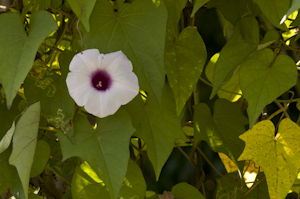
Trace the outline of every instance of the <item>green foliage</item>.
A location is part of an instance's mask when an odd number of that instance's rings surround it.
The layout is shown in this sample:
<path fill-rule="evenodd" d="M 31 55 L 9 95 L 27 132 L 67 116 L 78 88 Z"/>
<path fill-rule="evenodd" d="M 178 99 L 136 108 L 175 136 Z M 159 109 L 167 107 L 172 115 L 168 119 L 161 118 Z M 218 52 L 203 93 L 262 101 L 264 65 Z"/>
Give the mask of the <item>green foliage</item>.
<path fill-rule="evenodd" d="M 300 25 L 299 1 L 292 0 L 94 0 L 17 0 L 9 7 L 1 6 L 0 18 L 0 198 L 42 198 L 83 199 L 88 198 L 121 199 L 165 199 L 169 197 L 188 199 L 198 198 L 237 199 L 273 198 L 284 199 L 290 191 L 300 193 L 299 153 L 300 111 L 299 54 L 298 30 Z M 74 101 L 66 83 L 74 56 L 94 47 L 104 54 L 122 51 L 131 62 L 139 83 L 139 93 L 128 103 L 123 105 L 112 115 L 101 118 L 92 115 Z M 97 107 L 103 93 L 114 92 L 109 88 L 101 92 L 94 85 L 94 71 L 77 71 L 73 72 L 85 74 L 76 83 L 79 89 L 86 86 L 101 96 L 85 102 L 95 101 L 92 107 Z M 102 59 L 96 58 L 106 72 L 108 63 L 114 65 L 117 60 L 107 56 Z M 121 101 L 114 98 L 126 98 L 126 91 L 121 93 L 113 93 L 110 100 Z M 91 70 L 94 60 L 84 60 Z M 117 77 L 113 82 L 127 75 Z M 130 67 L 129 63 L 120 66 Z M 132 79 L 124 81 L 130 84 Z M 82 79 L 89 79 L 84 84 Z"/>

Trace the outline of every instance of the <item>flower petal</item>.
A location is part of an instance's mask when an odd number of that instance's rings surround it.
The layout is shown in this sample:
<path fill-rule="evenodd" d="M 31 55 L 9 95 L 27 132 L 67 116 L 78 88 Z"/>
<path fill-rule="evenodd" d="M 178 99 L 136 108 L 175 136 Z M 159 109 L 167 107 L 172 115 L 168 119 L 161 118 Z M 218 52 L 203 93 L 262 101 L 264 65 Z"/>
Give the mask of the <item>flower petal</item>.
<path fill-rule="evenodd" d="M 90 81 L 90 77 L 86 75 L 78 73 L 73 72 L 69 72 L 67 76 L 66 81 L 69 93 L 76 103 L 80 106 L 81 106 L 85 105 L 88 99 L 92 94 L 94 92 L 95 92 L 91 85 Z"/>
<path fill-rule="evenodd" d="M 109 54 L 114 54 L 110 56 L 113 57 L 114 57 L 114 61 L 109 64 L 106 69 L 107 72 L 111 74 L 112 77 L 117 76 L 121 74 L 128 73 L 128 72 L 132 72 L 133 68 L 131 61 L 130 61 L 122 51 L 116 51 L 118 52 L 111 53 Z M 106 54 L 104 59 L 105 60 L 106 58 Z"/>
<path fill-rule="evenodd" d="M 132 72 L 127 72 L 127 73 L 112 77 L 113 83 L 118 82 L 118 83 L 123 85 L 131 89 L 136 91 L 138 94 L 139 90 L 139 84 L 137 76 Z M 113 84 L 112 86 L 114 86 Z"/>
<path fill-rule="evenodd" d="M 118 82 L 113 82 L 113 85 L 111 89 L 110 90 L 113 97 L 112 99 L 116 101 L 122 105 L 124 105 L 131 101 L 139 92 L 138 86 L 137 89 L 132 87 L 128 87 L 128 86 Z"/>
<path fill-rule="evenodd" d="M 85 106 L 86 111 L 92 114 L 101 118 L 114 114 L 120 107 L 121 105 L 114 97 L 113 92 L 107 91 L 103 92 L 99 92 L 93 93 L 93 94 L 88 100 Z"/>
<path fill-rule="evenodd" d="M 98 49 L 89 49 L 84 51 L 81 53 L 76 54 L 73 58 L 69 66 L 70 71 L 82 73 L 87 75 L 96 70 L 99 68 L 100 63 L 98 62 L 102 60 L 98 58 L 104 55 L 101 55 Z"/>

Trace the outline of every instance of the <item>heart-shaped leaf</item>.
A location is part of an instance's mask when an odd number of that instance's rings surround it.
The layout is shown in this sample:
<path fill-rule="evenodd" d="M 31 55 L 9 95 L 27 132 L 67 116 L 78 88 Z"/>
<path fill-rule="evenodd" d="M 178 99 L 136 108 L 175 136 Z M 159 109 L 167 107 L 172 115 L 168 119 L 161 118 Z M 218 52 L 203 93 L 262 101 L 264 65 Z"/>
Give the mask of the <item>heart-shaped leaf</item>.
<path fill-rule="evenodd" d="M 240 69 L 240 85 L 244 96 L 248 102 L 248 106 L 247 110 L 250 122 L 250 127 L 252 127 L 266 105 L 269 104 L 278 97 L 295 85 L 297 80 L 297 75 L 298 75 L 295 63 L 289 56 L 285 55 L 278 55 L 274 61 L 274 54 L 272 50 L 268 49 L 263 49 L 258 51 L 245 62 Z"/>

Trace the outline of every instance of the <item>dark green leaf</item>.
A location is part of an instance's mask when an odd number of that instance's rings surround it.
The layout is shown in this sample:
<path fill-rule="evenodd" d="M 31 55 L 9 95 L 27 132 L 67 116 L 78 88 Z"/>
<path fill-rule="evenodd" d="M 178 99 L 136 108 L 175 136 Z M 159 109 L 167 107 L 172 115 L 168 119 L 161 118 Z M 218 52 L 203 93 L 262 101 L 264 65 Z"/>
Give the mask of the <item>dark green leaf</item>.
<path fill-rule="evenodd" d="M 42 140 L 39 140 L 36 145 L 36 148 L 33 161 L 31 170 L 30 175 L 31 179 L 33 177 L 35 177 L 42 173 L 48 161 L 50 154 L 50 150 L 51 150 L 49 145 L 46 141 Z"/>
<path fill-rule="evenodd" d="M 215 7 L 219 8 L 223 15 L 231 24 L 235 25 L 238 20 L 244 17 L 248 16 L 252 16 L 257 17 L 261 12 L 257 4 L 253 3 L 253 0 L 212 0 L 208 2 L 207 7 L 210 8 Z"/>

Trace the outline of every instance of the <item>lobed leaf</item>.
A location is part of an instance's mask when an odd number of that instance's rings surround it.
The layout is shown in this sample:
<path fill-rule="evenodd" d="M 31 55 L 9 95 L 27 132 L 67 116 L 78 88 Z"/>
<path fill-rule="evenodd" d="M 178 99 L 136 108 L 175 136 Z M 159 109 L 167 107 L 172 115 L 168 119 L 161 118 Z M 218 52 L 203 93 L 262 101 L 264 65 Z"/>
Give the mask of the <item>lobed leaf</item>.
<path fill-rule="evenodd" d="M 278 131 L 275 137 L 275 125 L 269 120 L 265 120 L 258 123 L 250 130 L 241 135 L 240 137 L 246 144 L 245 148 L 238 160 L 252 160 L 260 166 L 264 171 L 267 181 L 269 194 L 271 199 L 284 198 L 293 184 L 297 176 L 300 158 L 299 156 L 300 132 L 300 127 L 290 119 L 286 118 L 280 122 Z"/>

